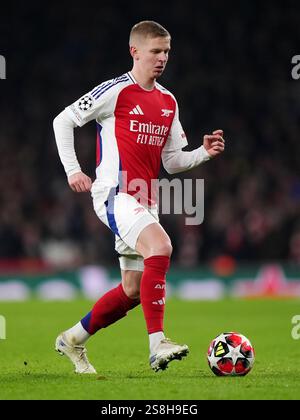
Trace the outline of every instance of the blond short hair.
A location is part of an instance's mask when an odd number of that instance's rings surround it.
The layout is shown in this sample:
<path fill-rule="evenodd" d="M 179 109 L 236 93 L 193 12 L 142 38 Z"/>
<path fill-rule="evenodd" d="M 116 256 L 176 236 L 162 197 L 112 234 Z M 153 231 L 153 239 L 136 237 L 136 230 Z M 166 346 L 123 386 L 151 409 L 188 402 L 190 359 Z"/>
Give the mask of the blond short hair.
<path fill-rule="evenodd" d="M 150 37 L 150 38 L 165 37 L 169 37 L 171 40 L 171 36 L 170 34 L 163 26 L 156 22 L 147 20 L 146 21 L 142 21 L 134 25 L 131 30 L 129 40 L 129 45 L 131 46 L 134 41 L 137 37 L 141 38 L 145 38 Z"/>

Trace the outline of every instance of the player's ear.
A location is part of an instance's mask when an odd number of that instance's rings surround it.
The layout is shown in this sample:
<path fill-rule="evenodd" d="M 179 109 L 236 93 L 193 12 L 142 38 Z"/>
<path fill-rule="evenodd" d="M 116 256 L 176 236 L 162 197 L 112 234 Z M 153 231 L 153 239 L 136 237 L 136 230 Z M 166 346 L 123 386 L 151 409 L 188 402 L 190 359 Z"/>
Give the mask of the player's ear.
<path fill-rule="evenodd" d="M 139 59 L 138 52 L 137 48 L 134 46 L 130 46 L 129 51 L 130 49 L 130 53 L 133 59 L 137 60 Z"/>

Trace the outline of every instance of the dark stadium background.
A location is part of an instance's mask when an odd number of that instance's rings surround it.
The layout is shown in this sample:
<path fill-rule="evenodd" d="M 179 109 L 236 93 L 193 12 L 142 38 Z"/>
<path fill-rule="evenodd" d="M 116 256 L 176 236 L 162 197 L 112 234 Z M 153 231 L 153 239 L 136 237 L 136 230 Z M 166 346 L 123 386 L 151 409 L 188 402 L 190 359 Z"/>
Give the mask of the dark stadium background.
<path fill-rule="evenodd" d="M 179 104 L 180 118 L 188 137 L 190 150 L 200 145 L 204 134 L 218 128 L 224 128 L 227 151 L 220 157 L 182 176 L 205 179 L 205 219 L 202 225 L 189 227 L 184 225 L 184 216 L 173 215 L 161 217 L 162 223 L 170 235 L 174 246 L 173 264 L 182 267 L 199 267 L 219 260 L 235 264 L 270 262 L 274 261 L 295 265 L 300 264 L 300 81 L 292 78 L 292 56 L 300 54 L 299 3 L 295 1 L 189 2 L 96 2 L 68 2 L 63 1 L 44 4 L 25 2 L 2 6 L 0 52 L 7 60 L 7 80 L 0 80 L 0 263 L 3 268 L 26 261 L 43 266 L 56 245 L 60 243 L 60 266 L 73 266 L 96 263 L 107 266 L 117 265 L 113 236 L 94 214 L 89 194 L 75 194 L 68 187 L 63 169 L 58 157 L 52 127 L 53 118 L 66 106 L 99 83 L 128 71 L 132 67 L 128 49 L 128 34 L 133 24 L 144 19 L 156 20 L 166 27 L 172 34 L 172 49 L 167 69 L 160 82 L 175 94 Z M 94 179 L 96 127 L 91 123 L 76 132 L 76 148 L 83 170 Z"/>

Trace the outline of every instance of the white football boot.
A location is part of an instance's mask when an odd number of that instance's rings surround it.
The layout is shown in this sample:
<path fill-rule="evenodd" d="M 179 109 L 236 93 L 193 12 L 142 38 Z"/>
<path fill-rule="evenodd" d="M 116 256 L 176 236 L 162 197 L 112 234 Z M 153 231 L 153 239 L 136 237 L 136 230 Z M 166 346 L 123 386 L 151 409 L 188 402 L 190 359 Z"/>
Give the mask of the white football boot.
<path fill-rule="evenodd" d="M 184 357 L 189 353 L 189 349 L 187 345 L 180 345 L 171 341 L 170 339 L 166 338 L 161 340 L 156 349 L 155 348 L 155 353 L 151 355 L 149 360 L 151 368 L 155 371 L 164 370 L 168 367 L 168 363 L 174 360 L 180 360 Z"/>
<path fill-rule="evenodd" d="M 55 349 L 60 355 L 65 355 L 71 360 L 75 367 L 75 373 L 84 374 L 93 374 L 97 373 L 93 366 L 90 364 L 86 354 L 86 350 L 85 346 L 81 345 L 72 345 L 67 341 L 64 332 L 56 338 Z"/>

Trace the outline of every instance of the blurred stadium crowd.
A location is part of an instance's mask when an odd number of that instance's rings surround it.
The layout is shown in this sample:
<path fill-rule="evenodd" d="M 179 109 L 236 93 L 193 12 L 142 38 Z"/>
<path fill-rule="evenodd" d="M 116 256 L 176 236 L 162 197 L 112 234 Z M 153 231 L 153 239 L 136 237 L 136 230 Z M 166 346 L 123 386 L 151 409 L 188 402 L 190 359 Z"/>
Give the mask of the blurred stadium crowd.
<path fill-rule="evenodd" d="M 172 5 L 144 4 L 130 10 L 125 2 L 118 5 L 99 5 L 83 11 L 81 4 L 70 6 L 63 0 L 58 6 L 54 1 L 45 7 L 21 2 L 13 20 L 3 22 L 2 28 L 7 34 L 0 42 L 0 53 L 7 58 L 7 80 L 0 80 L 0 259 L 33 257 L 61 266 L 88 263 L 115 264 L 117 260 L 113 252 L 114 238 L 108 229 L 99 222 L 93 210 L 90 196 L 73 193 L 69 188 L 57 153 L 52 127 L 53 118 L 66 106 L 99 83 L 128 71 L 132 67 L 128 49 L 128 36 L 131 26 L 139 20 L 148 19 L 157 20 L 172 33 L 172 48 L 168 67 L 160 82 L 174 93 L 179 103 L 180 117 L 189 141 L 189 150 L 199 146 L 203 135 L 217 128 L 224 128 L 227 149 L 224 155 L 180 177 L 205 179 L 205 220 L 200 226 L 184 226 L 185 215 L 161 216 L 162 224 L 170 235 L 174 246 L 173 262 L 183 266 L 196 266 L 225 255 L 238 262 L 278 260 L 300 264 L 300 82 L 291 78 L 291 57 L 300 53 L 299 6 L 296 2 L 240 2 L 232 8 L 227 3 L 198 5 L 197 11 L 184 2 L 174 1 Z M 96 127 L 91 123 L 76 132 L 76 150 L 83 170 L 94 179 Z"/>

